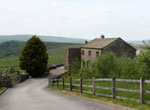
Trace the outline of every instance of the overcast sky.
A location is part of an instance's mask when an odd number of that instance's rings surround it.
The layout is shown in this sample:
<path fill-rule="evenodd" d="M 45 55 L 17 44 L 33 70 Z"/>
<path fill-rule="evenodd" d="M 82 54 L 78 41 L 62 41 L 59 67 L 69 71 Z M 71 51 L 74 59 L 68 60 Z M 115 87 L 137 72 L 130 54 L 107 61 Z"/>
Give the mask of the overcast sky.
<path fill-rule="evenodd" d="M 107 37 L 121 37 L 125 40 L 139 40 L 150 39 L 150 0 L 0 0 L 0 35 L 23 34 L 49 35 L 56 36 L 68 37 L 79 38 L 92 39 L 99 36 L 103 34 Z"/>

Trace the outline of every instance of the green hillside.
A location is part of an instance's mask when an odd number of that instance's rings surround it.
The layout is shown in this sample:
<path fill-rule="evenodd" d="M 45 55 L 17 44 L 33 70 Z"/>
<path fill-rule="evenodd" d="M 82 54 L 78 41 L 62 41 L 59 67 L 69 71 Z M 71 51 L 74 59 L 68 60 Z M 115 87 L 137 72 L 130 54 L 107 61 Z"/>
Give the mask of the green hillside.
<path fill-rule="evenodd" d="M 19 64 L 18 56 L 20 56 L 21 52 L 22 49 L 25 43 L 26 42 L 14 41 L 8 41 L 6 42 L 0 43 L 0 67 L 7 66 L 18 66 Z M 48 50 L 49 60 L 49 64 L 53 64 L 64 63 L 64 54 L 67 49 L 72 47 L 73 48 L 79 47 L 83 44 L 67 43 L 63 43 L 49 42 L 45 42 L 46 46 Z"/>

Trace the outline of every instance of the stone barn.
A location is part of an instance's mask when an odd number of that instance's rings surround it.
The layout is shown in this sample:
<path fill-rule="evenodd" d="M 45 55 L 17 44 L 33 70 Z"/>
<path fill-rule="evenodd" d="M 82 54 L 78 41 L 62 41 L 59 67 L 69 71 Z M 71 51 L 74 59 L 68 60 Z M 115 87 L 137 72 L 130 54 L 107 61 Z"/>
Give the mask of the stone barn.
<path fill-rule="evenodd" d="M 93 61 L 94 60 L 101 54 L 105 52 L 112 52 L 118 56 L 119 57 L 125 56 L 126 57 L 134 58 L 136 55 L 136 49 L 120 38 L 105 38 L 103 34 L 100 38 L 97 38 L 88 43 L 89 42 L 84 43 L 86 44 L 82 46 L 81 49 L 81 59 L 86 60 L 86 61 L 89 60 Z"/>
<path fill-rule="evenodd" d="M 80 48 L 72 49 L 73 48 L 67 50 L 65 57 L 65 67 L 67 70 L 68 65 L 76 59 L 74 58 L 79 58 L 80 62 L 82 61 L 80 60 L 88 61 L 92 61 L 97 60 L 95 59 L 103 53 L 107 52 L 111 52 L 115 54 L 117 55 L 115 56 L 121 57 L 123 56 L 133 58 L 136 56 L 136 49 L 122 39 L 120 38 L 105 38 L 105 36 L 103 35 L 101 36 L 99 37 L 101 38 L 97 38 L 89 42 L 86 41 L 84 45 Z"/>

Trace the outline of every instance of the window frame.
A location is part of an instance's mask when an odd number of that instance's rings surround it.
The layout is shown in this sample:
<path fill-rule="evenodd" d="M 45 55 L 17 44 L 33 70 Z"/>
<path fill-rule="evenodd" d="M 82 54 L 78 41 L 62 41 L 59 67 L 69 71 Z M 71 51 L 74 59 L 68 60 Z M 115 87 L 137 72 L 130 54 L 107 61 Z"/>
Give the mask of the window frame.
<path fill-rule="evenodd" d="M 85 55 L 85 51 L 83 49 L 81 52 L 82 55 Z"/>
<path fill-rule="evenodd" d="M 88 56 L 91 56 L 91 51 L 89 49 L 88 54 Z"/>
<path fill-rule="evenodd" d="M 100 52 L 98 51 L 96 51 L 96 56 L 97 58 L 100 54 Z"/>

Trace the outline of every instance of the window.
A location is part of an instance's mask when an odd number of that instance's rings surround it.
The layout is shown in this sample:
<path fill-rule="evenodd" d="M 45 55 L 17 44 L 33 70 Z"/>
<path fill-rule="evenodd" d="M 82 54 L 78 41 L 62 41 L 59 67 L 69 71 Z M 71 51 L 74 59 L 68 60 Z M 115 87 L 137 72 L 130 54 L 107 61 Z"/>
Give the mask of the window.
<path fill-rule="evenodd" d="M 84 54 L 84 50 L 83 49 L 81 53 L 82 53 L 83 56 Z"/>
<path fill-rule="evenodd" d="M 82 62 L 82 67 L 85 67 L 85 61 Z"/>
<path fill-rule="evenodd" d="M 91 56 L 91 51 L 88 51 L 88 55 Z"/>
<path fill-rule="evenodd" d="M 96 57 L 100 56 L 99 55 L 99 51 L 96 51 Z"/>

